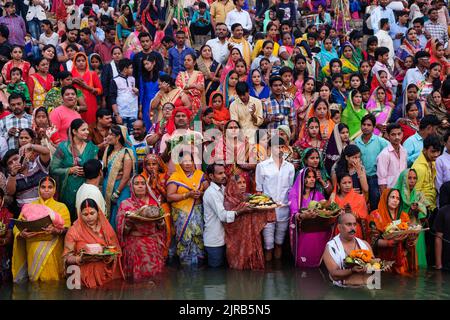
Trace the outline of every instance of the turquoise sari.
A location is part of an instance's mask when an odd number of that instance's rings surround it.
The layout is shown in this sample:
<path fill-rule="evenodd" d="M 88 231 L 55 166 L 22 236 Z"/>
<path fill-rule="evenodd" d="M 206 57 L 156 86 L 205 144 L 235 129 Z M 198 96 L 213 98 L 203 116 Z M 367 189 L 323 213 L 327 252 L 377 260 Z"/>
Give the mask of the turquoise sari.
<path fill-rule="evenodd" d="M 69 141 L 65 141 L 59 144 L 52 158 L 50 165 L 50 175 L 56 180 L 58 189 L 59 198 L 58 200 L 66 205 L 69 209 L 72 223 L 78 218 L 75 205 L 76 194 L 81 185 L 85 182 L 86 178 L 74 175 L 69 175 L 69 169 L 75 165 L 82 166 L 88 160 L 97 158 L 98 147 L 90 141 L 87 144 L 82 154 L 79 154 L 74 157 L 74 151 L 71 146 Z"/>

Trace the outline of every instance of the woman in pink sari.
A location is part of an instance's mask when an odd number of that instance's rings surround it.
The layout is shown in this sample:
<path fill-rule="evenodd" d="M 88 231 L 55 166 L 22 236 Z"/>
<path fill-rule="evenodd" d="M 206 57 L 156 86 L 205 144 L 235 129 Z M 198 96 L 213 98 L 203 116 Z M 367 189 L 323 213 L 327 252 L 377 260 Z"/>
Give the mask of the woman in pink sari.
<path fill-rule="evenodd" d="M 148 186 L 144 175 L 135 175 L 130 182 L 131 197 L 123 201 L 120 205 L 117 216 L 117 232 L 120 244 L 123 251 L 123 255 L 122 260 L 124 268 L 124 273 L 126 278 L 131 278 L 136 281 L 151 277 L 159 273 L 163 270 L 165 260 L 164 253 L 166 249 L 166 227 L 163 219 L 157 221 L 147 222 L 142 222 L 128 218 L 125 213 L 136 211 L 144 206 L 148 206 L 161 207 L 158 198 Z"/>
<path fill-rule="evenodd" d="M 291 249 L 295 259 L 295 266 L 300 267 L 308 267 L 312 268 L 319 267 L 322 261 L 322 256 L 326 246 L 332 235 L 332 229 L 330 224 L 315 224 L 312 219 L 316 218 L 316 214 L 311 211 L 302 212 L 301 208 L 307 208 L 311 201 L 319 201 L 325 199 L 323 195 L 315 188 L 316 184 L 316 175 L 314 171 L 309 168 L 306 168 L 301 170 L 292 188 L 289 193 L 290 211 L 290 226 L 289 230 L 290 234 Z"/>
<path fill-rule="evenodd" d="M 225 84 L 225 80 L 230 72 L 235 69 L 236 63 L 239 59 L 243 59 L 243 57 L 239 49 L 238 48 L 235 48 L 231 49 L 229 57 L 227 63 L 222 71 L 220 79 L 220 82 L 223 86 Z"/>
<path fill-rule="evenodd" d="M 124 43 L 123 50 L 125 59 L 126 58 L 131 59 L 133 56 L 135 54 L 142 51 L 142 47 L 140 43 L 140 41 L 138 37 L 141 32 L 148 32 L 148 31 L 139 19 L 134 22 L 135 27 L 135 31 L 130 34 L 127 38 Z"/>
<path fill-rule="evenodd" d="M 374 114 L 376 118 L 376 127 L 373 134 L 377 135 L 384 134 L 386 131 L 386 127 L 389 119 L 393 110 L 392 106 L 389 102 L 385 89 L 381 87 L 377 87 L 373 92 L 366 106 L 366 110 L 370 113 Z"/>

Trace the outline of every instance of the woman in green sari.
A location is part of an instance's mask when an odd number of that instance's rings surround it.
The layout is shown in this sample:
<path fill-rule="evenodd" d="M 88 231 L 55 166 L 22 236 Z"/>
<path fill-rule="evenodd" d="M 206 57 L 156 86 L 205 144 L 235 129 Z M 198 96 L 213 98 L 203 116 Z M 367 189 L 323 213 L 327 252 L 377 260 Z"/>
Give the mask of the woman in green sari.
<path fill-rule="evenodd" d="M 401 211 L 409 214 L 412 223 L 421 223 L 421 220 L 426 218 L 427 212 L 427 206 L 429 205 L 424 195 L 420 192 L 416 191 L 415 187 L 417 182 L 417 172 L 413 169 L 405 169 L 400 175 L 394 188 L 400 190 L 401 200 Z M 417 260 L 419 268 L 427 268 L 427 266 L 425 236 L 424 232 L 421 232 L 418 237 L 416 246 Z"/>
<path fill-rule="evenodd" d="M 341 118 L 341 122 L 346 124 L 349 128 L 350 141 L 353 141 L 362 134 L 361 129 L 361 120 L 368 112 L 364 107 L 362 100 L 362 95 L 359 90 L 356 89 L 351 91 L 348 99 L 347 100 L 346 107 L 343 112 Z"/>
<path fill-rule="evenodd" d="M 71 123 L 69 130 L 69 139 L 59 144 L 52 158 L 50 166 L 50 174 L 57 181 L 59 201 L 67 205 L 70 213 L 72 223 L 77 219 L 77 214 L 75 206 L 75 200 L 77 191 L 85 181 L 83 168 L 83 164 L 88 160 L 97 158 L 98 148 L 95 144 L 88 140 L 89 134 L 88 124 L 82 119 L 74 119 Z"/>
<path fill-rule="evenodd" d="M 117 224 L 116 219 L 117 212 L 121 202 L 131 196 L 129 185 L 129 181 L 136 171 L 136 157 L 129 137 L 127 131 L 127 127 L 118 125 L 113 125 L 106 139 L 108 146 L 103 156 L 104 177 L 103 186 L 103 194 L 105 199 L 107 211 L 110 213 L 110 223 L 115 230 Z"/>
<path fill-rule="evenodd" d="M 357 62 L 355 61 L 354 57 L 355 49 L 351 43 L 348 42 L 344 44 L 342 48 L 342 52 L 340 61 L 342 62 L 342 73 L 344 77 L 344 84 L 347 90 L 350 88 L 350 75 L 353 73 L 357 73 L 359 70 L 359 66 Z"/>

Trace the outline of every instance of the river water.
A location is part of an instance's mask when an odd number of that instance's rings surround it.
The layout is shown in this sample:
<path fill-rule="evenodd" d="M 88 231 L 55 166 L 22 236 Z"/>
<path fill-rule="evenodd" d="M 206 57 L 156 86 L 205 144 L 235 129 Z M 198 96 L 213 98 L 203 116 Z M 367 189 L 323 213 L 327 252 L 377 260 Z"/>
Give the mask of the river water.
<path fill-rule="evenodd" d="M 380 289 L 354 288 L 341 288 L 333 286 L 329 280 L 326 270 L 320 269 L 297 269 L 293 267 L 286 261 L 273 262 L 265 271 L 242 271 L 227 269 L 182 269 L 178 267 L 167 267 L 163 273 L 151 280 L 138 283 L 131 283 L 119 280 L 112 282 L 101 288 L 91 289 L 71 290 L 67 289 L 65 281 L 42 283 L 7 284 L 0 287 L 0 300 L 23 300 L 46 299 L 64 300 L 79 299 L 83 300 L 146 299 L 176 300 L 233 299 L 280 299 L 284 300 L 303 299 L 335 300 L 346 299 L 424 299 L 429 300 L 450 299 L 450 273 L 431 270 L 424 270 L 414 277 L 402 277 L 383 272 L 380 282 Z"/>

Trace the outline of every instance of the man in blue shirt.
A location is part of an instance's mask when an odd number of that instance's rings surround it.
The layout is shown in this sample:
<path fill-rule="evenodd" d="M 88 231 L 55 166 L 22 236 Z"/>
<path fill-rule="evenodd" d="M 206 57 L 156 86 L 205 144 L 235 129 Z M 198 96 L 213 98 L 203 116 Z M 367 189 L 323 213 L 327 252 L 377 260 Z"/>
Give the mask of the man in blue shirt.
<path fill-rule="evenodd" d="M 377 209 L 378 203 L 380 196 L 377 173 L 377 158 L 383 149 L 388 146 L 389 142 L 384 138 L 374 135 L 373 133 L 376 123 L 376 117 L 372 114 L 366 114 L 361 121 L 361 127 L 362 135 L 355 140 L 355 144 L 361 149 L 361 158 L 366 171 L 367 179 L 369 186 L 369 195 L 370 209 L 371 211 Z"/>
<path fill-rule="evenodd" d="M 379 2 L 379 6 L 377 7 L 371 12 L 370 17 L 371 24 L 375 35 L 379 30 L 380 29 L 379 24 L 380 20 L 384 18 L 388 19 L 389 23 L 391 26 L 395 24 L 395 16 L 393 10 L 387 7 L 390 1 L 388 0 L 380 0 Z"/>
<path fill-rule="evenodd" d="M 212 28 L 210 12 L 207 9 L 206 3 L 200 1 L 199 5 L 199 10 L 195 11 L 192 17 L 190 27 L 190 31 L 193 36 L 193 43 L 195 43 L 195 35 L 206 35 L 211 32 L 212 35 Z"/>
<path fill-rule="evenodd" d="M 431 135 L 436 134 L 436 130 L 440 123 L 439 119 L 434 115 L 426 115 L 421 119 L 419 127 L 419 131 L 404 141 L 403 145 L 406 150 L 408 154 L 407 161 L 409 167 L 411 167 L 414 162 L 418 157 L 422 151 L 423 147 L 423 140 L 427 137 Z"/>
<path fill-rule="evenodd" d="M 391 26 L 389 34 L 393 40 L 393 42 L 394 50 L 397 51 L 401 44 L 401 42 L 403 38 L 406 34 L 408 29 L 408 23 L 409 13 L 406 11 L 401 11 L 398 17 L 398 22 L 392 25 Z"/>
<path fill-rule="evenodd" d="M 169 69 L 168 72 L 171 76 L 175 80 L 179 72 L 185 71 L 184 62 L 186 55 L 191 54 L 194 56 L 196 56 L 194 49 L 190 47 L 186 47 L 185 43 L 186 39 L 185 32 L 180 30 L 176 32 L 176 46 L 168 50 Z"/>

